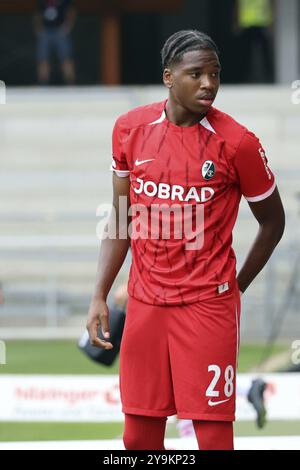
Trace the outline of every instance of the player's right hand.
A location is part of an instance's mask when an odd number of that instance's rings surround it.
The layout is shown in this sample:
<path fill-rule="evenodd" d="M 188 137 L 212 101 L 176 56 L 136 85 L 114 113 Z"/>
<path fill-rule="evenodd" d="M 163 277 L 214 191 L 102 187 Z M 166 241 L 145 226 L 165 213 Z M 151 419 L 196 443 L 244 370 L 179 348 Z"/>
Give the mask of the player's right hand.
<path fill-rule="evenodd" d="M 108 307 L 105 301 L 97 299 L 98 300 L 93 299 L 90 306 L 88 314 L 87 329 L 89 334 L 90 342 L 93 346 L 106 349 L 108 350 L 114 348 L 111 342 L 105 340 L 101 340 L 98 336 L 98 331 L 100 324 L 104 338 L 109 339 L 110 335 L 109 322 L 109 312 Z"/>

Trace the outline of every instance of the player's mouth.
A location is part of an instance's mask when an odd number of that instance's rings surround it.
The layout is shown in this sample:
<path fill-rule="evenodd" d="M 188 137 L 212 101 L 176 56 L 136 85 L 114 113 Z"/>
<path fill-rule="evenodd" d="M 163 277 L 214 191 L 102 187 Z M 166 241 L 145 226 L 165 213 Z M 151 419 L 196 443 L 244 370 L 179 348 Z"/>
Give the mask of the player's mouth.
<path fill-rule="evenodd" d="M 206 94 L 208 95 L 204 95 L 197 97 L 197 102 L 198 102 L 203 106 L 208 107 L 212 105 L 214 101 L 215 97 L 216 96 L 212 95 Z"/>

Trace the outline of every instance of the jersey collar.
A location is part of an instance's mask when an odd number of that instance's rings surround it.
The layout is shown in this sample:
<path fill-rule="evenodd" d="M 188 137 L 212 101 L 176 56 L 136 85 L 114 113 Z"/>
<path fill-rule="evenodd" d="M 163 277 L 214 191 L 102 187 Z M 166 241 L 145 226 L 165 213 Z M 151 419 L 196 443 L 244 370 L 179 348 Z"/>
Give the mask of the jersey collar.
<path fill-rule="evenodd" d="M 165 106 L 167 102 L 167 100 L 166 100 L 163 107 L 162 112 L 159 118 L 149 124 L 149 125 L 153 125 L 161 123 L 165 121 L 165 120 L 168 121 L 165 110 Z M 201 125 L 211 132 L 216 134 L 215 130 L 210 123 L 207 118 L 207 116 L 206 116 L 199 121 L 200 126 Z M 169 122 L 169 123 L 173 125 L 171 126 L 180 129 L 178 130 L 192 128 L 197 125 L 185 127 L 181 126 L 178 126 L 173 123 Z"/>

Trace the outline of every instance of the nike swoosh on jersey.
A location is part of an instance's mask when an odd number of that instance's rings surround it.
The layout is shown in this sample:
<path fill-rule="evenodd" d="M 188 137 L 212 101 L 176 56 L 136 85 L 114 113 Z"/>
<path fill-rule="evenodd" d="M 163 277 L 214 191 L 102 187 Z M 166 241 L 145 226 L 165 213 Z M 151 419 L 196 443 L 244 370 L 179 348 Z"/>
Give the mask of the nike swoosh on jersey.
<path fill-rule="evenodd" d="M 230 400 L 228 399 L 224 399 L 226 400 L 217 401 L 215 402 L 211 400 L 208 401 L 208 405 L 211 406 L 215 406 L 226 402 Z"/>
<path fill-rule="evenodd" d="M 137 166 L 138 166 L 144 163 L 155 160 L 155 159 L 140 160 L 136 159 L 135 164 Z"/>

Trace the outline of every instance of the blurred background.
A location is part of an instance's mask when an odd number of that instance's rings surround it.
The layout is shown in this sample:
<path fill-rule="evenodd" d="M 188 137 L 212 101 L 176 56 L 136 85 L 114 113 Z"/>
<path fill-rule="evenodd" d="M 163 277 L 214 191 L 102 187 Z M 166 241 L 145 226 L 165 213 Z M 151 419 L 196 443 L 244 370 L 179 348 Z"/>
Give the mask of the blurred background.
<path fill-rule="evenodd" d="M 6 365 L 0 365 L 0 441 L 20 441 L 116 438 L 121 436 L 123 424 L 116 395 L 118 358 L 112 367 L 99 366 L 84 356 L 77 346 L 77 341 L 85 329 L 86 317 L 94 285 L 99 244 L 96 234 L 98 205 L 111 202 L 111 131 L 116 118 L 131 108 L 166 98 L 160 61 L 160 50 L 167 37 L 177 30 L 195 28 L 210 34 L 219 46 L 222 69 L 222 84 L 215 106 L 228 113 L 259 136 L 276 177 L 286 211 L 287 225 L 284 237 L 268 265 L 244 295 L 241 330 L 240 373 L 263 374 L 297 372 L 296 342 L 300 340 L 300 161 L 299 157 L 300 129 L 300 71 L 300 6 L 298 0 L 275 1 L 267 0 L 110 0 L 0 0 L 0 78 L 6 85 L 6 105 L 0 105 L 0 280 L 0 339 L 6 344 Z M 60 376 L 69 376 L 66 384 L 57 383 L 57 387 L 68 387 L 76 375 L 87 391 L 92 386 L 83 379 L 113 376 L 112 383 L 105 382 L 103 396 L 112 405 L 106 390 L 113 390 L 116 418 L 111 423 L 103 409 L 97 414 L 99 423 L 91 423 L 91 413 L 61 410 L 47 411 L 30 380 L 37 376 L 47 376 L 51 383 Z M 293 387 L 299 402 L 293 404 L 293 413 L 284 412 L 284 398 L 267 426 L 259 435 L 300 435 L 300 378 Z M 234 246 L 240 267 L 257 232 L 257 225 L 246 203 L 242 201 L 234 236 Z M 258 435 L 247 409 L 236 426 L 238 436 Z M 114 291 L 126 278 L 130 262 L 129 256 L 117 279 L 109 300 L 113 302 Z M 25 373 L 29 388 L 17 394 Z M 177 437 L 176 426 L 170 422 L 168 436 Z"/>

